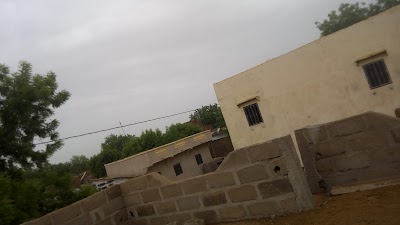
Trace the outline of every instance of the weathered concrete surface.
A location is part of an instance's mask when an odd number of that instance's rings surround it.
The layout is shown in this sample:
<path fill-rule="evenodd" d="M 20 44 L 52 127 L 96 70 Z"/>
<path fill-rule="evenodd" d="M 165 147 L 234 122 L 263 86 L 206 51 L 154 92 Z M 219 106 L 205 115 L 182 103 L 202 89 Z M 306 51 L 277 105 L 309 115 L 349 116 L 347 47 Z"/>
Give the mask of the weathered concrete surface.
<path fill-rule="evenodd" d="M 370 190 L 383 187 L 396 185 L 400 185 L 400 176 L 395 176 L 397 177 L 384 178 L 372 180 L 367 180 L 365 181 L 352 184 L 333 186 L 334 187 L 330 190 L 331 195 L 338 195 L 350 193 L 360 191 Z"/>
<path fill-rule="evenodd" d="M 313 193 L 328 190 L 333 186 L 350 184 L 369 180 L 395 176 L 399 174 L 400 168 L 400 119 L 377 113 L 369 112 L 345 119 L 307 128 L 300 129 L 295 132 L 300 151 L 309 184 Z"/>

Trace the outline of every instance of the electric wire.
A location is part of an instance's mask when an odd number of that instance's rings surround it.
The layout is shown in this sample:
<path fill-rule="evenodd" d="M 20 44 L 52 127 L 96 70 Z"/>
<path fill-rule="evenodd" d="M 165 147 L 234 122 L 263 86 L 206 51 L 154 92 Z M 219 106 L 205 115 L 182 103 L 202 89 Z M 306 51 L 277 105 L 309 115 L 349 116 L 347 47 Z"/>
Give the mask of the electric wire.
<path fill-rule="evenodd" d="M 120 129 L 124 127 L 127 127 L 135 125 L 149 122 L 158 120 L 175 116 L 191 112 L 195 111 L 196 109 L 192 110 L 190 110 L 178 113 L 172 114 L 165 116 L 155 118 L 141 121 L 124 125 L 120 124 L 120 126 L 113 127 L 95 131 L 91 132 L 83 133 L 84 134 L 75 135 L 63 138 L 60 138 L 56 140 L 57 141 L 71 139 L 80 137 L 94 134 L 112 130 L 116 129 Z M 34 143 L 35 147 L 37 145 L 49 144 L 50 143 L 56 142 L 54 141 L 44 141 L 46 142 L 42 142 Z"/>

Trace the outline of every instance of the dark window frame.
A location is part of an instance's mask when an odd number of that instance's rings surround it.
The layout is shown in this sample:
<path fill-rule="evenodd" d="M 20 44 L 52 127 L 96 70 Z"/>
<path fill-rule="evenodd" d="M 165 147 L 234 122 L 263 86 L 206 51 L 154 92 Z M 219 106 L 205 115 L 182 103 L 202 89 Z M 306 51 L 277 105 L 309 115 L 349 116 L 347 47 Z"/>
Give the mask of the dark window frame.
<path fill-rule="evenodd" d="M 368 83 L 371 90 L 374 89 L 391 84 L 392 84 L 392 80 L 390 74 L 388 70 L 385 62 L 384 59 L 379 59 L 369 63 L 363 64 L 362 67 Z"/>
<path fill-rule="evenodd" d="M 176 176 L 178 176 L 183 173 L 183 171 L 182 167 L 180 163 L 178 163 L 173 166 Z"/>
<path fill-rule="evenodd" d="M 197 154 L 196 156 L 195 154 L 195 157 L 197 165 L 199 165 L 203 164 L 203 160 L 201 154 Z"/>
<path fill-rule="evenodd" d="M 254 103 L 243 107 L 244 112 L 249 126 L 253 126 L 264 122 L 259 108 L 258 103 Z"/>

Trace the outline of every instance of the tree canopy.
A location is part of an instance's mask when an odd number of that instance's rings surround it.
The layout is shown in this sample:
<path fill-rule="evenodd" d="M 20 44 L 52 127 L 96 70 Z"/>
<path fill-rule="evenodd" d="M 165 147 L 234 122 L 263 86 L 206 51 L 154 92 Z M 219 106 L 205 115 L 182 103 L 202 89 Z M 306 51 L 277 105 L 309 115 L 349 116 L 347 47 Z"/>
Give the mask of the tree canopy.
<path fill-rule="evenodd" d="M 150 129 L 143 131 L 139 137 L 132 135 L 116 135 L 112 134 L 105 138 L 105 142 L 100 146 L 102 147 L 100 153 L 93 156 L 90 160 L 90 167 L 92 174 L 96 177 L 102 177 L 106 175 L 104 164 L 106 164 L 151 149 L 180 139 L 200 132 L 202 128 L 190 123 L 186 123 L 182 124 L 178 123 L 167 127 L 164 133 L 157 129 L 154 130 Z"/>
<path fill-rule="evenodd" d="M 58 85 L 56 81 L 56 76 L 53 72 L 49 72 L 45 75 L 33 74 L 31 64 L 21 61 L 17 72 L 11 73 L 6 65 L 0 63 L 0 219 L 0 225 L 16 225 L 48 213 L 56 209 L 63 207 L 88 196 L 97 191 L 93 186 L 82 186 L 78 189 L 72 185 L 73 177 L 72 173 L 78 173 L 87 168 L 87 158 L 83 156 L 74 156 L 70 162 L 53 165 L 48 163 L 48 158 L 63 145 L 58 139 L 57 129 L 59 122 L 53 118 L 54 110 L 66 102 L 70 95 L 66 90 L 58 91 Z M 54 142 L 46 145 L 44 150 L 37 150 L 34 141 L 40 139 L 48 139 Z"/>
<path fill-rule="evenodd" d="M 220 107 L 216 104 L 211 105 L 211 104 L 207 106 L 203 106 L 195 111 L 194 113 L 190 115 L 190 119 L 193 121 L 200 121 L 202 125 L 212 125 L 213 128 L 219 128 L 226 127 L 224 118 L 223 117 Z"/>
<path fill-rule="evenodd" d="M 49 71 L 46 75 L 32 74 L 32 66 L 27 62 L 24 61 L 20 62 L 18 72 L 10 73 L 9 67 L 0 63 L 0 171 L 9 171 L 18 168 L 29 168 L 33 166 L 41 167 L 46 163 L 48 158 L 57 150 L 62 146 L 62 142 L 57 139 L 59 135 L 56 129 L 60 123 L 56 119 L 52 118 L 55 109 L 59 107 L 67 101 L 70 95 L 66 90 L 59 91 L 55 73 Z M 34 142 L 35 138 L 43 139 L 48 138 L 53 142 L 46 145 L 45 150 L 35 150 Z"/>
<path fill-rule="evenodd" d="M 342 3 L 339 7 L 337 11 L 334 10 L 329 13 L 327 18 L 324 21 L 315 23 L 317 27 L 321 32 L 321 36 L 325 36 L 350 26 L 386 10 L 396 5 L 400 4 L 400 0 L 377 0 L 376 3 L 372 3 L 368 5 L 363 2 L 359 3 L 359 2 L 353 4 L 347 3 Z"/>

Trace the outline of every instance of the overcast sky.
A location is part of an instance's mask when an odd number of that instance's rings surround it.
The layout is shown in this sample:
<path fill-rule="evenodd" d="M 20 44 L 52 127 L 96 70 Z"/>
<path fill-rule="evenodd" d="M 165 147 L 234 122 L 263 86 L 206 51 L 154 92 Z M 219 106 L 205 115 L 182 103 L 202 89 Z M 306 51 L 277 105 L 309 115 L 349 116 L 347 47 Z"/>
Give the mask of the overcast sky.
<path fill-rule="evenodd" d="M 214 0 L 145 0 L 127 1 L 88 0 L 40 1 L 0 0 L 0 62 L 9 65 L 14 72 L 20 60 L 26 60 L 33 64 L 34 73 L 45 73 L 50 70 L 56 72 L 60 88 L 68 90 L 71 94 L 70 100 L 56 111 L 55 117 L 62 123 L 59 128 L 60 136 L 64 137 L 116 126 L 126 124 L 189 110 L 217 102 L 213 88 L 213 84 L 319 38 L 319 30 L 314 26 L 314 21 L 322 21 L 331 10 L 335 9 L 343 2 L 356 2 L 351 0 Z M 108 134 L 122 134 L 122 130 L 118 130 L 67 140 L 64 145 L 51 159 L 52 164 L 67 161 L 74 155 L 92 156 L 100 151 L 100 145 Z M 176 117 L 125 128 L 125 132 L 138 135 L 142 130 L 150 128 L 164 128 L 172 123 L 187 121 L 189 114 Z"/>

